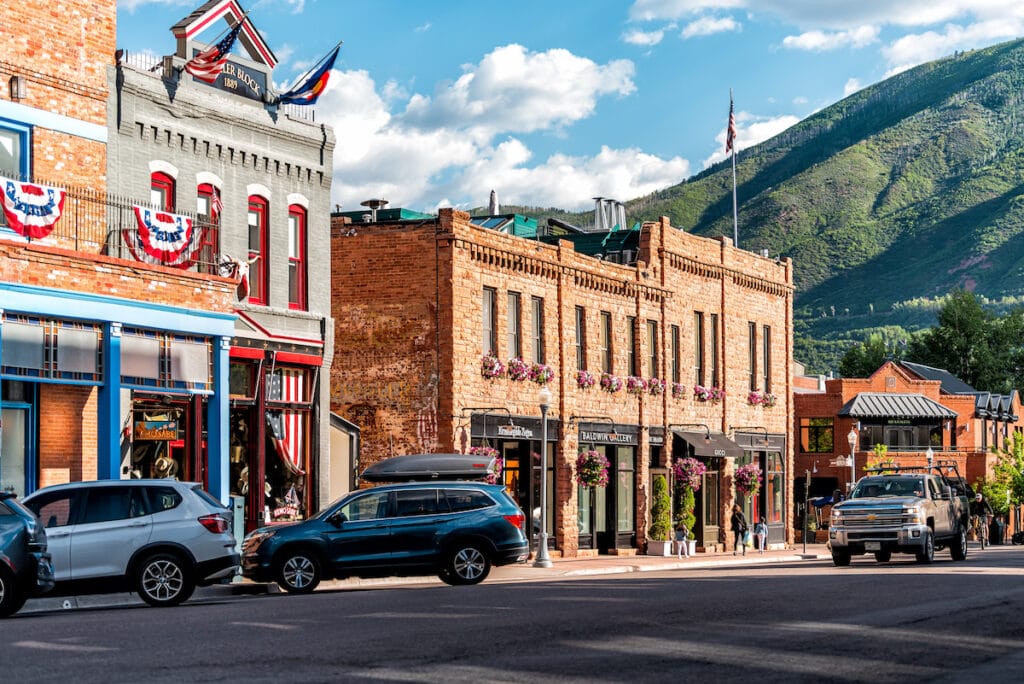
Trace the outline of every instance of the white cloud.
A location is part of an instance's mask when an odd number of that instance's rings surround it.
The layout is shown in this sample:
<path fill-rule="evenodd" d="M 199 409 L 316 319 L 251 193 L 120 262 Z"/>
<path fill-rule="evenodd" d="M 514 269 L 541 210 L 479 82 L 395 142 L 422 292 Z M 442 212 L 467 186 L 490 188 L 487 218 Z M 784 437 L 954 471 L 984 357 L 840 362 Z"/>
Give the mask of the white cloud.
<path fill-rule="evenodd" d="M 795 96 L 792 101 L 794 105 L 799 106 L 805 106 L 808 102 L 808 98 L 804 96 Z"/>
<path fill-rule="evenodd" d="M 427 22 L 417 27 L 413 31 L 417 33 L 422 33 L 430 30 L 432 26 L 431 22 Z"/>
<path fill-rule="evenodd" d="M 662 41 L 665 31 L 664 29 L 649 31 L 643 31 L 636 29 L 625 32 L 622 36 L 623 42 L 630 44 L 642 46 L 653 46 L 658 44 Z"/>
<path fill-rule="evenodd" d="M 528 51 L 522 46 L 513 44 L 495 49 L 453 83 L 441 88 L 433 98 L 417 95 L 411 99 L 402 117 L 405 125 L 421 128 L 459 127 L 472 128 L 475 133 L 488 138 L 502 132 L 527 132 L 569 125 L 593 114 L 598 98 L 605 95 L 627 96 L 636 89 L 633 82 L 634 66 L 629 60 L 614 60 L 602 66 L 560 48 L 538 53 Z"/>
<path fill-rule="evenodd" d="M 844 86 L 843 96 L 846 97 L 862 89 L 863 85 L 858 78 L 849 78 Z"/>
<path fill-rule="evenodd" d="M 730 17 L 721 18 L 702 17 L 686 25 L 681 33 L 682 38 L 687 39 L 697 36 L 704 36 L 724 32 L 740 30 L 740 25 Z"/>
<path fill-rule="evenodd" d="M 972 24 L 966 27 L 951 24 L 944 27 L 943 32 L 928 31 L 923 33 L 906 35 L 894 41 L 882 50 L 883 54 L 892 66 L 885 76 L 889 76 L 922 63 L 943 57 L 957 50 L 978 48 L 999 40 L 1014 38 L 1024 33 L 1024 5 L 1022 5 L 1018 16 L 1004 18 Z"/>
<path fill-rule="evenodd" d="M 862 26 L 851 30 L 828 33 L 816 30 L 806 32 L 796 36 L 786 36 L 783 41 L 783 46 L 792 49 L 819 51 L 831 50 L 848 47 L 859 48 L 878 41 L 879 29 L 873 26 Z"/>
<path fill-rule="evenodd" d="M 773 137 L 799 122 L 801 118 L 791 115 L 787 115 L 771 118 L 758 117 L 746 112 L 736 112 L 737 132 L 735 146 L 738 151 L 748 148 Z M 726 131 L 724 127 L 715 137 L 718 147 L 714 153 L 704 160 L 702 168 L 707 168 L 714 164 L 727 159 L 729 155 L 725 151 Z"/>
<path fill-rule="evenodd" d="M 630 199 L 679 182 L 690 174 L 689 162 L 681 158 L 662 159 L 637 149 L 614 149 L 604 146 L 592 156 L 555 154 L 536 164 L 527 143 L 510 135 L 517 132 L 559 129 L 591 114 L 600 96 L 623 96 L 633 92 L 631 63 L 615 62 L 602 66 L 560 50 L 531 54 L 518 45 L 495 50 L 432 98 L 415 93 L 399 100 L 403 88 L 389 81 L 379 90 L 366 71 L 334 71 L 318 106 L 318 119 L 328 122 L 336 132 L 332 202 L 351 208 L 371 196 L 386 197 L 396 206 L 431 210 L 451 198 L 481 198 L 475 203 L 484 204 L 490 188 L 497 189 L 502 202 L 587 209 L 594 194 Z M 568 74 L 552 80 L 553 73 Z"/>

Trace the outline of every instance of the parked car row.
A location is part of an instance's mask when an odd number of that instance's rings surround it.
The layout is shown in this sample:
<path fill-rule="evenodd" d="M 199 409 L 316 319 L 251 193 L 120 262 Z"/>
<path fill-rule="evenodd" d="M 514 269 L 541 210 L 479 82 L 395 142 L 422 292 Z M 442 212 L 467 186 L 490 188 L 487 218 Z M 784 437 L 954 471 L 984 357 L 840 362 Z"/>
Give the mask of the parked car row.
<path fill-rule="evenodd" d="M 262 527 L 245 536 L 239 555 L 232 529 L 232 513 L 198 484 L 159 479 L 79 482 L 46 487 L 19 502 L 10 494 L 0 495 L 0 618 L 17 612 L 28 598 L 52 591 L 56 596 L 134 590 L 148 605 L 173 606 L 186 601 L 197 587 L 219 582 L 238 573 L 257 582 L 276 582 L 289 593 L 312 592 L 322 579 L 355 576 L 399 576 L 435 574 L 450 585 L 475 584 L 485 579 L 493 566 L 525 561 L 528 554 L 524 514 L 502 486 L 464 481 L 402 483 L 352 492 L 306 521 Z"/>

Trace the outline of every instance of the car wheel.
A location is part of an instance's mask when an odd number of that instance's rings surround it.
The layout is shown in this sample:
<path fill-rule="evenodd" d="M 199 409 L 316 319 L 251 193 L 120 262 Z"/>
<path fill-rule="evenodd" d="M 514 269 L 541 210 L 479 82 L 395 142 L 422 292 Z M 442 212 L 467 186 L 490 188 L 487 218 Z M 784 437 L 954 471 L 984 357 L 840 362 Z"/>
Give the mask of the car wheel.
<path fill-rule="evenodd" d="M 877 562 L 882 563 L 886 563 L 890 561 L 892 553 L 890 550 L 882 550 L 874 553 L 875 558 Z"/>
<path fill-rule="evenodd" d="M 929 528 L 925 533 L 923 550 L 916 555 L 917 562 L 923 564 L 929 564 L 933 562 L 934 558 L 934 539 L 932 531 Z"/>
<path fill-rule="evenodd" d="M 491 566 L 490 559 L 479 547 L 470 543 L 462 543 L 453 547 L 448 556 L 445 566 L 438 573 L 441 580 L 452 585 L 470 585 L 479 583 L 488 576 Z"/>
<path fill-rule="evenodd" d="M 835 566 L 849 566 L 851 561 L 851 554 L 848 552 L 833 551 L 832 558 Z"/>
<path fill-rule="evenodd" d="M 169 553 L 158 553 L 146 558 L 139 566 L 136 581 L 136 589 L 141 598 L 149 605 L 157 607 L 177 606 L 187 600 L 192 594 L 195 588 L 195 583 L 191 576 L 191 572 L 179 555 Z"/>
<path fill-rule="evenodd" d="M 0 566 L 0 617 L 7 617 L 14 614 L 23 606 L 28 596 L 17 587 L 12 573 Z"/>
<path fill-rule="evenodd" d="M 956 537 L 950 545 L 951 558 L 955 561 L 962 561 L 966 560 L 967 554 L 967 537 L 963 526 L 958 525 Z"/>
<path fill-rule="evenodd" d="M 317 586 L 321 579 L 321 571 L 320 564 L 315 554 L 304 550 L 287 551 L 281 558 L 278 565 L 277 581 L 280 587 L 289 593 L 304 594 L 312 592 Z"/>

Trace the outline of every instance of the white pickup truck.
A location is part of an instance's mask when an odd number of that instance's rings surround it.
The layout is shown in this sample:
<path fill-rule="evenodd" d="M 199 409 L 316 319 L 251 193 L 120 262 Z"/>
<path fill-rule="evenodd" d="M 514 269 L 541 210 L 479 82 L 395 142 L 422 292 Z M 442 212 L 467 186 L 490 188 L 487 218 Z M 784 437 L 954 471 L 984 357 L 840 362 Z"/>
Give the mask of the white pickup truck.
<path fill-rule="evenodd" d="M 966 560 L 969 508 L 965 489 L 940 474 L 921 472 L 898 472 L 864 477 L 857 484 L 848 499 L 834 506 L 831 513 L 829 540 L 833 561 L 836 566 L 849 566 L 852 556 L 873 553 L 878 562 L 888 562 L 893 552 L 914 554 L 920 563 L 932 563 L 936 549 L 949 548 L 953 561 Z"/>

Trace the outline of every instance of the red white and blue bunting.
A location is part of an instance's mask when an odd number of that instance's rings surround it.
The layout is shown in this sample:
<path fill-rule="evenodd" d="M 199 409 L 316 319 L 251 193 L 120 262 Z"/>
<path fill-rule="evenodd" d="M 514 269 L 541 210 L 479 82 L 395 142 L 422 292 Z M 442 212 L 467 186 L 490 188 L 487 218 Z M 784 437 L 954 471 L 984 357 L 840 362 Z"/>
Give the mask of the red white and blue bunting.
<path fill-rule="evenodd" d="M 133 206 L 137 221 L 137 230 L 123 229 L 123 238 L 134 257 L 140 262 L 188 269 L 196 260 L 202 243 L 203 228 L 195 224 L 192 218 L 171 213 L 137 206 Z"/>
<path fill-rule="evenodd" d="M 8 226 L 21 235 L 31 240 L 44 238 L 51 232 L 62 213 L 66 195 L 64 189 L 17 181 L 7 178 L 0 178 L 2 186 L 2 202 L 3 210 Z"/>

